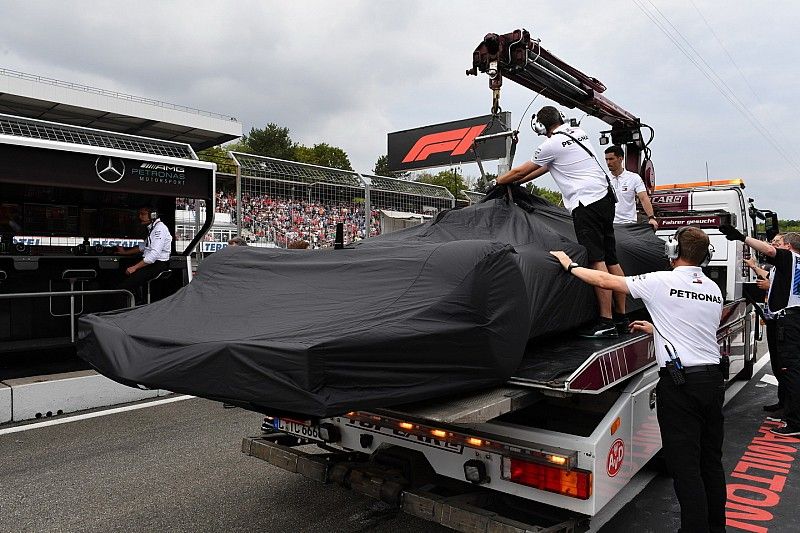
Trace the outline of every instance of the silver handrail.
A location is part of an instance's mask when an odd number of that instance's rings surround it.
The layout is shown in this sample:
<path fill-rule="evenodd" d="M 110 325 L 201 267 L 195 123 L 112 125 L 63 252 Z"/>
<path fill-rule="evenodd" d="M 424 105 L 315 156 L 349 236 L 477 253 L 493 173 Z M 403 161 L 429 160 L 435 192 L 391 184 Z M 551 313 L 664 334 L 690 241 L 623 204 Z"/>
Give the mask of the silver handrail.
<path fill-rule="evenodd" d="M 77 296 L 109 294 L 123 294 L 127 295 L 129 308 L 135 307 L 135 298 L 132 292 L 125 289 L 99 289 L 101 290 L 73 291 L 56 291 L 38 292 L 20 293 L 0 294 L 0 300 L 5 300 L 44 297 L 65 296 L 73 297 Z M 70 318 L 71 342 L 75 342 L 75 318 L 74 307 L 71 306 Z"/>

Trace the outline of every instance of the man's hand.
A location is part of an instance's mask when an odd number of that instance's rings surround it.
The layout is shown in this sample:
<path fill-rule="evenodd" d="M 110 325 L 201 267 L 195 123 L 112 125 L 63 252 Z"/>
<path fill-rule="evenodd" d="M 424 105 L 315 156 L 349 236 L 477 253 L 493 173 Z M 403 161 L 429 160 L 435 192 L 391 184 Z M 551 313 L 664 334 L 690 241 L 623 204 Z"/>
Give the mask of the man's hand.
<path fill-rule="evenodd" d="M 551 255 L 555 256 L 561 264 L 562 268 L 567 269 L 572 262 L 571 258 L 563 251 L 550 251 Z"/>
<path fill-rule="evenodd" d="M 128 267 L 125 272 L 126 272 L 127 275 L 131 275 L 137 271 L 137 267 L 134 265 L 135 266 Z"/>
<path fill-rule="evenodd" d="M 769 290 L 770 284 L 770 280 L 766 279 L 758 279 L 756 282 L 757 287 L 760 289 L 765 290 Z"/>
<path fill-rule="evenodd" d="M 654 330 L 653 324 L 647 321 L 641 320 L 632 321 L 629 325 L 629 329 L 631 333 L 642 332 L 648 334 L 652 334 Z"/>
<path fill-rule="evenodd" d="M 649 218 L 648 220 L 648 224 L 650 224 L 654 232 L 659 228 L 659 224 L 657 220 L 654 218 Z"/>
<path fill-rule="evenodd" d="M 752 269 L 755 269 L 757 265 L 756 264 L 755 259 L 751 257 L 748 258 L 744 260 L 744 261 L 747 266 Z"/>
<path fill-rule="evenodd" d="M 739 241 L 744 242 L 746 237 L 738 230 L 730 224 L 723 224 L 718 228 L 725 236 L 727 240 L 732 241 Z"/>

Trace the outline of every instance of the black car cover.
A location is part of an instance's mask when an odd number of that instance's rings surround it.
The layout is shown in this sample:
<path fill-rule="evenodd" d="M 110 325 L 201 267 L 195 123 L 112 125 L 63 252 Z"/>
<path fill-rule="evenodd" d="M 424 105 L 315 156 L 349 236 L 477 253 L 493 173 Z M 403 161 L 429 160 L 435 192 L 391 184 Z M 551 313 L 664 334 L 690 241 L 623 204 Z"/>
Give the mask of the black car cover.
<path fill-rule="evenodd" d="M 593 289 L 565 272 L 548 250 L 563 250 L 585 265 L 586 250 L 576 243 L 569 213 L 517 188 L 501 187 L 475 206 L 443 212 L 429 223 L 360 242 L 341 250 L 290 250 L 229 246 L 202 262 L 194 281 L 172 296 L 144 307 L 80 317 L 78 354 L 106 376 L 128 385 L 160 388 L 224 401 L 262 412 L 300 414 L 314 417 L 410 402 L 501 384 L 515 372 L 530 338 L 564 332 L 597 317 Z M 663 245 L 645 223 L 618 227 L 619 256 L 626 273 L 633 274 L 664 268 Z"/>

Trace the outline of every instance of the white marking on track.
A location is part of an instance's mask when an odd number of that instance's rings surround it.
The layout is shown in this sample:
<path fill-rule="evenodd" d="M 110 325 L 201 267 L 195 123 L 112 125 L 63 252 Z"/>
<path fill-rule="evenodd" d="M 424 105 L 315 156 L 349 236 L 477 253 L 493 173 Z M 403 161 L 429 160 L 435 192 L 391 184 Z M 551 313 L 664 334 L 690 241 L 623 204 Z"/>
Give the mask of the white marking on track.
<path fill-rule="evenodd" d="M 187 395 L 172 397 L 120 407 L 60 418 L 53 419 L 17 426 L 0 429 L 0 435 L 14 433 L 36 429 L 104 416 L 162 405 L 189 399 L 195 398 L 195 396 Z"/>

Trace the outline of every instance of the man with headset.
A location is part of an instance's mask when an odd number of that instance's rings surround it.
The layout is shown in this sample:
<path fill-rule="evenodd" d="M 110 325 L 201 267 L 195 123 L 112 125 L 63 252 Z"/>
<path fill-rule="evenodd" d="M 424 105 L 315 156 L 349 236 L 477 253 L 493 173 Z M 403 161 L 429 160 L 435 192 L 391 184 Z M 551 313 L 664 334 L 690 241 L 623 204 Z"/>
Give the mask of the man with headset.
<path fill-rule="evenodd" d="M 781 234 L 783 242 L 788 248 L 780 248 L 745 235 L 731 225 L 723 224 L 719 228 L 728 240 L 739 240 L 766 256 L 766 261 L 774 266 L 767 301 L 767 310 L 770 317 L 774 319 L 774 346 L 779 358 L 780 373 L 779 382 L 784 385 L 784 426 L 770 429 L 772 433 L 787 436 L 800 436 L 800 233 L 792 232 Z"/>
<path fill-rule="evenodd" d="M 701 267 L 709 262 L 713 251 L 708 236 L 699 228 L 688 226 L 680 229 L 664 244 L 673 269 L 629 277 L 622 277 L 584 267 L 574 262 L 562 251 L 550 252 L 558 259 L 565 271 L 592 285 L 626 293 L 643 300 L 653 322 L 638 320 L 631 323 L 631 330 L 653 334 L 656 360 L 660 367 L 657 388 L 657 412 L 666 463 L 673 476 L 674 488 L 681 507 L 681 532 L 725 531 L 726 482 L 721 460 L 724 429 L 723 405 L 725 389 L 716 334 L 722 314 L 723 300 L 719 287 L 704 274 Z"/>
<path fill-rule="evenodd" d="M 171 250 L 172 237 L 167 226 L 160 219 L 156 211 L 146 207 L 142 207 L 137 212 L 140 223 L 147 226 L 147 236 L 144 242 L 137 247 L 126 249 L 120 246 L 117 247 L 117 253 L 121 255 L 133 255 L 142 254 L 141 260 L 126 269 L 125 273 L 127 277 L 118 287 L 133 292 L 138 304 L 142 302 L 141 287 L 160 273 L 168 269 Z"/>
<path fill-rule="evenodd" d="M 615 200 L 613 188 L 603 168 L 588 145 L 588 135 L 581 129 L 565 125 L 561 113 L 553 106 L 544 106 L 536 115 L 535 132 L 548 137 L 535 151 L 532 159 L 510 170 L 497 178 L 496 184 L 524 183 L 549 172 L 561 191 L 565 207 L 571 213 L 578 243 L 587 249 L 590 268 L 620 276 L 625 275 L 617 260 L 613 221 L 615 214 Z M 581 335 L 587 337 L 617 337 L 619 329 L 626 330 L 628 322 L 625 316 L 625 295 L 620 293 L 613 296 L 617 312 L 616 319 L 612 311 L 612 292 L 595 286 L 600 318 L 598 322 L 581 331 Z"/>

